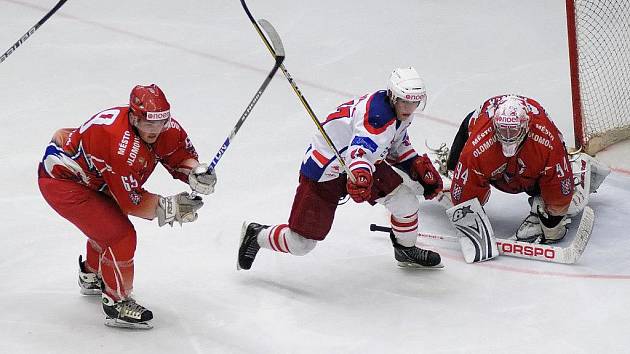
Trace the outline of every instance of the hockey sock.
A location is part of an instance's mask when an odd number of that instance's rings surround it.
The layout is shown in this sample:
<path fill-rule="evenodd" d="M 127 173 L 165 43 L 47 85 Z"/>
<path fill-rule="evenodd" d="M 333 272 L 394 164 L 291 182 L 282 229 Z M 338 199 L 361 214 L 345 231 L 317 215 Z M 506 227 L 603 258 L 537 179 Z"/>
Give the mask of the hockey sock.
<path fill-rule="evenodd" d="M 317 242 L 315 240 L 307 239 L 298 234 L 290 229 L 287 224 L 279 224 L 260 231 L 257 237 L 259 245 L 263 248 L 270 249 L 277 252 L 290 253 L 294 255 L 304 255 L 311 251 L 315 246 Z"/>
<path fill-rule="evenodd" d="M 397 217 L 392 214 L 391 219 L 392 230 L 396 239 L 399 244 L 405 247 L 411 247 L 415 245 L 416 240 L 417 236 L 418 222 L 418 211 L 416 210 L 415 212 L 407 216 Z"/>

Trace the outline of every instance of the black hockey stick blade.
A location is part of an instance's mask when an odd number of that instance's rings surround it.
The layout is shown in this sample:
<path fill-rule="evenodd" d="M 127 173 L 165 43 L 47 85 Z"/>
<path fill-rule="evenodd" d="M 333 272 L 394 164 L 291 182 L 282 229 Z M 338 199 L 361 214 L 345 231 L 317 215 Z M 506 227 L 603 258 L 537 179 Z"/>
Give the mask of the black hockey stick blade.
<path fill-rule="evenodd" d="M 267 35 L 267 36 L 271 42 L 272 47 L 275 57 L 284 57 L 285 53 L 283 45 L 281 40 L 277 32 L 273 26 L 267 20 L 263 19 L 259 19 L 258 22 Z"/>

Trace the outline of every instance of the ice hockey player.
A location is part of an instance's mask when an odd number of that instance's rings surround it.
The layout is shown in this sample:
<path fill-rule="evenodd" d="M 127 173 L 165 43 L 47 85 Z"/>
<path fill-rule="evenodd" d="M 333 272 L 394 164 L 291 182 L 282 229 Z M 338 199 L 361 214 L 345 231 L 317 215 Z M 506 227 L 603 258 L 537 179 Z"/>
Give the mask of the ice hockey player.
<path fill-rule="evenodd" d="M 324 129 L 340 153 L 352 174 L 355 181 L 347 177 L 334 153 L 321 133 L 316 134 L 307 150 L 301 166 L 298 185 L 288 223 L 269 226 L 251 222 L 243 222 L 238 259 L 238 269 L 250 269 L 260 247 L 279 252 L 297 255 L 305 255 L 315 247 L 318 241 L 323 241 L 330 230 L 339 201 L 349 194 L 356 203 L 368 202 L 372 205 L 383 204 L 391 214 L 392 231 L 390 236 L 394 249 L 394 256 L 400 266 L 423 267 L 441 267 L 441 259 L 438 253 L 416 247 L 419 203 L 417 196 L 392 167 L 396 167 L 424 186 L 424 197 L 431 200 L 442 188 L 442 179 L 426 155 L 419 156 L 412 146 L 406 130 L 412 122 L 414 111 L 424 109 L 427 97 L 424 83 L 414 68 L 396 68 L 389 77 L 388 89 L 375 92 L 342 104 L 321 123 Z"/>
<path fill-rule="evenodd" d="M 139 304 L 131 297 L 133 285 L 136 232 L 128 217 L 130 215 L 151 220 L 157 217 L 159 226 L 194 222 L 197 218 L 197 210 L 204 205 L 200 197 L 192 198 L 185 192 L 166 197 L 148 192 L 142 188 L 159 161 L 174 178 L 188 183 L 194 192 L 202 194 L 213 193 L 217 175 L 207 172 L 207 165 L 198 163 L 198 156 L 185 131 L 170 113 L 170 105 L 161 89 L 156 84 L 145 86 L 137 85 L 131 90 L 129 106 L 114 107 L 98 113 L 78 128 L 59 129 L 46 149 L 38 170 L 38 184 L 43 197 L 56 212 L 73 224 L 87 236 L 87 254 L 84 262 L 79 256 L 79 284 L 82 295 L 102 295 L 102 307 L 106 315 L 105 325 L 133 328 L 151 328 L 152 312 Z"/>
<path fill-rule="evenodd" d="M 498 255 L 489 221 L 482 207 L 489 199 L 491 185 L 504 192 L 513 194 L 525 192 L 530 196 L 531 210 L 514 236 L 519 241 L 551 244 L 562 240 L 566 233 L 571 214 L 575 214 L 581 210 L 569 210 L 574 196 L 574 172 L 561 134 L 540 104 L 531 98 L 515 95 L 501 95 L 486 100 L 479 109 L 468 114 L 462 123 L 451 147 L 447 162 L 447 169 L 454 172 L 450 191 L 450 198 L 455 206 L 449 209 L 447 213 L 460 234 L 463 251 L 468 240 L 475 238 L 481 241 L 475 247 L 485 249 L 480 260 L 490 259 Z M 609 171 L 605 166 L 598 164 L 600 171 L 590 184 L 590 193 L 597 188 Z M 574 202 L 573 209 L 585 207 L 583 201 Z M 471 226 L 471 221 L 480 228 L 465 227 L 464 222 Z M 580 158 L 596 162 L 584 154 Z"/>

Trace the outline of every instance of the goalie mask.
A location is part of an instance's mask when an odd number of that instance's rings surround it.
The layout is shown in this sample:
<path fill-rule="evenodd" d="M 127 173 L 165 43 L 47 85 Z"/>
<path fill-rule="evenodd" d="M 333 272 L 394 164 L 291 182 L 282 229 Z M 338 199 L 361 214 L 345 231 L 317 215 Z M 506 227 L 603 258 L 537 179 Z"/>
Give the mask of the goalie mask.
<path fill-rule="evenodd" d="M 529 130 L 529 110 L 524 98 L 516 95 L 508 95 L 500 97 L 498 103 L 494 104 L 495 109 L 491 117 L 497 139 L 502 145 L 502 149 L 504 156 L 511 157 L 515 155 L 520 145 L 525 138 Z"/>
<path fill-rule="evenodd" d="M 391 73 L 387 87 L 390 100 L 392 106 L 401 100 L 409 103 L 415 105 L 415 109 L 424 110 L 427 101 L 426 90 L 424 82 L 420 77 L 416 70 L 412 67 L 406 68 L 397 68 Z"/>

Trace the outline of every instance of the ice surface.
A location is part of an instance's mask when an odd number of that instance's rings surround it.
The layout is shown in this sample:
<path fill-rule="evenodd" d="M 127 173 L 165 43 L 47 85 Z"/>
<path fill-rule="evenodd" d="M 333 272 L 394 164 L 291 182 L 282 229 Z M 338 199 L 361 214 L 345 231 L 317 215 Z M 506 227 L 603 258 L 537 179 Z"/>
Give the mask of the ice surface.
<path fill-rule="evenodd" d="M 272 61 L 237 1 L 70 1 L 0 66 L 0 138 L 6 146 L 0 153 L 0 209 L 2 224 L 0 242 L 0 353 L 479 353 L 620 353 L 628 351 L 630 272 L 628 225 L 630 173 L 627 148 L 611 156 L 615 171 L 590 201 L 597 217 L 592 238 L 579 264 L 568 266 L 503 257 L 483 264 L 467 265 L 455 245 L 431 243 L 442 254 L 446 269 L 433 271 L 398 270 L 387 235 L 368 231 L 369 223 L 387 223 L 384 208 L 348 203 L 339 209 L 330 236 L 308 255 L 300 258 L 261 250 L 251 271 L 237 272 L 235 266 L 239 229 L 244 218 L 269 224 L 287 221 L 303 152 L 316 129 L 280 72 L 265 93 L 217 167 L 219 182 L 196 223 L 172 228 L 158 228 L 155 222 L 133 219 L 138 233 L 135 297 L 155 313 L 153 331 L 133 332 L 104 327 L 98 298 L 80 297 L 76 281 L 76 257 L 84 251 L 85 238 L 46 204 L 37 190 L 36 166 L 55 128 L 78 126 L 97 111 L 125 102 L 134 84 L 157 82 L 170 98 L 173 113 L 187 130 L 203 159 L 211 160 L 271 67 Z M 462 118 L 489 96 L 511 92 L 536 97 L 553 117 L 569 143 L 573 141 L 563 0 L 500 1 L 303 1 L 249 1 L 254 16 L 268 19 L 279 32 L 287 53 L 286 66 L 320 118 L 350 97 L 384 88 L 388 74 L 395 66 L 414 65 L 426 80 L 430 94 L 426 114 L 416 118 L 410 132 L 417 148 L 451 141 Z M 55 4 L 54 0 L 0 0 L 0 48 L 3 52 Z M 498 235 L 513 232 L 529 209 L 524 196 L 509 196 L 495 190 L 487 209 Z M 453 231 L 438 203 L 422 203 L 420 221 L 423 232 L 448 233 Z M 165 195 L 188 189 L 159 168 L 145 187 Z"/>

